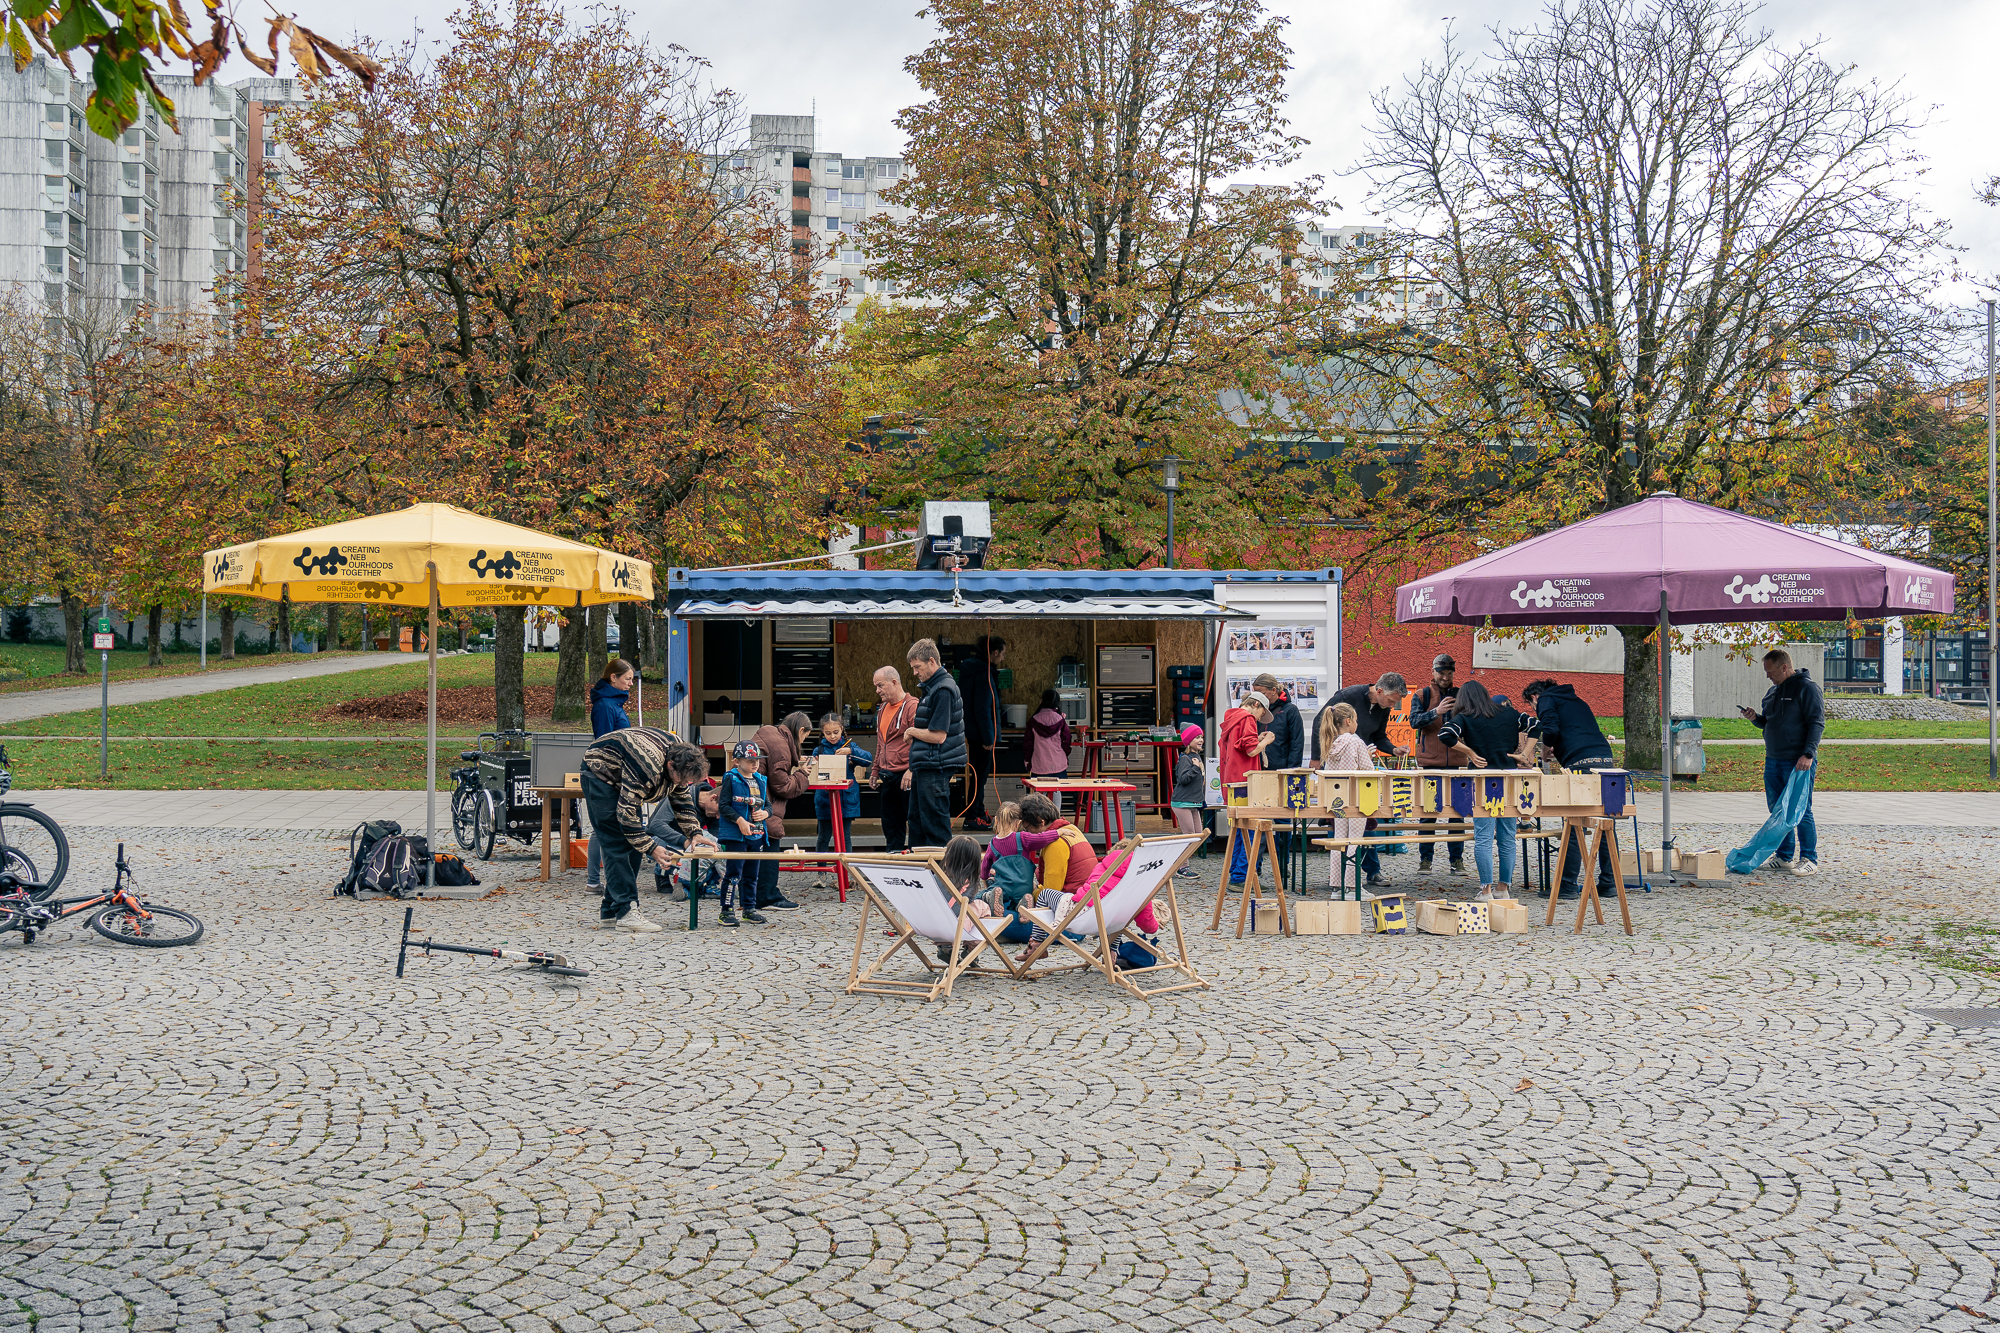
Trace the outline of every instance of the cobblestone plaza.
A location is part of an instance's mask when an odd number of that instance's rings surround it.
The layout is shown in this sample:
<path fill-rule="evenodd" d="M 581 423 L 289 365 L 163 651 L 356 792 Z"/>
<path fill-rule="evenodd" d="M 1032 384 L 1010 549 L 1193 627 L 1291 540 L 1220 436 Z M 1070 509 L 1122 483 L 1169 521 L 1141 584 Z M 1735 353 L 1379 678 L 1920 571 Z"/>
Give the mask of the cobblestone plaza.
<path fill-rule="evenodd" d="M 595 911 L 576 876 L 537 886 L 522 859 L 478 869 L 507 892 L 484 901 L 418 904 L 418 921 L 449 941 L 565 948 L 593 971 L 577 984 L 465 957 L 416 958 L 394 978 L 399 904 L 331 898 L 346 844 L 268 832 L 135 830 L 129 838 L 146 895 L 201 915 L 209 934 L 189 950 L 123 949 L 70 922 L 30 946 L 0 940 L 0 984 L 10 1018 L 0 1176 L 0 1326 L 54 1333 L 104 1329 L 352 1330 L 901 1329 L 2000 1329 L 2000 1028 L 1956 1027 L 1916 1012 L 2000 1004 L 1993 973 L 1949 966 L 1905 947 L 1920 926 L 2000 920 L 2000 832 L 1842 827 L 1826 831 L 1823 874 L 1634 895 L 1635 938 L 1610 927 L 1503 937 L 1228 938 L 1205 931 L 1217 860 L 1185 895 L 1196 959 L 1215 989 L 1140 1002 L 1076 974 L 1030 986 L 973 977 L 944 1005 L 842 996 L 856 910 L 788 875 L 806 910 L 765 928 L 631 937 L 583 929 Z M 108 884 L 114 834 L 76 830 L 69 893 Z M 1401 856 L 1385 866 L 1399 886 L 1468 889 Z M 1695 830 L 1682 846 L 1729 845 L 1743 829 Z M 1818 928 L 1783 906 L 1839 910 L 1838 928 Z"/>

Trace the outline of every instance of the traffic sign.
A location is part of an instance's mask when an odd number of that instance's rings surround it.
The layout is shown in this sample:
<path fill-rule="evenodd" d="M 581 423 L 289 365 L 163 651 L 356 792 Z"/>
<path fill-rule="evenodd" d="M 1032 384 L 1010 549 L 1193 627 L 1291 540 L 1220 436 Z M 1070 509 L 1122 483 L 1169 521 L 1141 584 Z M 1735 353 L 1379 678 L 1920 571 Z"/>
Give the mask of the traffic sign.
<path fill-rule="evenodd" d="M 97 650 L 107 651 L 115 648 L 115 634 L 108 632 L 98 632 L 93 634 L 92 649 Z"/>

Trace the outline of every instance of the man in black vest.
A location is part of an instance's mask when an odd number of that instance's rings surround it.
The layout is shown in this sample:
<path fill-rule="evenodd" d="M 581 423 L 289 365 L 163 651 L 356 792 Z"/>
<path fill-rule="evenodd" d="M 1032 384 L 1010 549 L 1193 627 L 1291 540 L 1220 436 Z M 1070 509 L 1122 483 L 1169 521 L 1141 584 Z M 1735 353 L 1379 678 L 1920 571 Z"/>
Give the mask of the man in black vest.
<path fill-rule="evenodd" d="M 965 733 L 963 701 L 956 681 L 942 666 L 936 644 L 928 638 L 912 644 L 907 659 L 923 690 L 908 735 L 911 739 L 909 768 L 904 777 L 904 786 L 910 793 L 909 831 L 911 846 L 943 847 L 951 838 L 950 775 L 964 769 L 968 755 Z"/>

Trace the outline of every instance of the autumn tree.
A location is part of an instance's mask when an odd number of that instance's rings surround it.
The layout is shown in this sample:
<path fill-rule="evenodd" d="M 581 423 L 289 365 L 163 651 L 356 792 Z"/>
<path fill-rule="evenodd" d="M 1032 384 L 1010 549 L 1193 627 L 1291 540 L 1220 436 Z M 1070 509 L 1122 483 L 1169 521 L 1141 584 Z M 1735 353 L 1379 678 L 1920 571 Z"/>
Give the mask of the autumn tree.
<path fill-rule="evenodd" d="M 65 672 L 84 672 L 86 623 L 95 601 L 123 587 L 118 556 L 120 510 L 144 482 L 146 449 L 152 444 L 145 424 L 158 400 L 160 367 L 149 355 L 143 331 L 110 301 L 85 301 L 60 312 L 29 303 L 0 307 L 0 532 L 0 580 L 12 588 L 56 598 L 62 610 L 66 638 Z"/>
<path fill-rule="evenodd" d="M 289 113 L 284 132 L 299 161 L 269 210 L 266 277 L 247 295 L 254 328 L 316 330 L 326 341 L 308 352 L 320 414 L 368 423 L 380 442 L 368 474 L 383 496 L 449 500 L 528 526 L 661 560 L 703 561 L 824 537 L 831 461 L 821 407 L 831 393 L 823 370 L 832 303 L 793 256 L 765 200 L 736 199 L 717 178 L 737 132 L 735 99 L 710 87 L 703 64 L 676 48 L 655 50 L 614 10 L 572 23 L 548 0 L 519 0 L 508 10 L 476 2 L 452 17 L 450 38 L 433 58 L 408 48 L 386 62 L 372 89 L 348 85 Z M 504 608 L 496 621 L 496 710 L 501 726 L 521 725 L 522 612 Z M 581 652 L 581 637 L 564 635 L 565 652 Z"/>
<path fill-rule="evenodd" d="M 1165 509 L 1155 485 L 1162 456 L 1184 459 L 1180 527 L 1220 555 L 1256 544 L 1264 518 L 1283 509 L 1275 461 L 1242 449 L 1248 436 L 1295 431 L 1314 416 L 1310 392 L 1280 404 L 1283 356 L 1297 311 L 1286 267 L 1314 185 L 1250 186 L 1233 182 L 1283 171 L 1299 152 L 1281 111 L 1289 54 L 1278 21 L 1249 0 L 946 0 L 927 10 L 942 34 L 906 64 L 928 98 L 899 114 L 912 171 L 886 195 L 908 215 L 871 218 L 863 232 L 875 273 L 894 280 L 906 304 L 871 321 L 851 350 L 850 384 L 881 384 L 922 422 L 915 446 L 885 456 L 872 479 L 873 497 L 897 505 L 940 496 L 982 496 L 994 502 L 999 551 L 1009 562 L 1137 566 L 1164 558 Z"/>
<path fill-rule="evenodd" d="M 1424 289 L 1442 296 L 1427 318 L 1364 318 L 1350 328 L 1339 352 L 1367 375 L 1350 408 L 1395 416 L 1398 433 L 1353 461 L 1380 467 L 1387 483 L 1371 503 L 1374 557 L 1514 540 L 1664 491 L 1782 521 L 1797 518 L 1805 480 L 1853 473 L 1844 414 L 1888 378 L 1936 357 L 1942 324 L 1926 299 L 1944 229 L 1907 200 L 1917 167 L 1904 100 L 1808 48 L 1780 49 L 1738 0 L 1557 0 L 1534 26 L 1498 31 L 1484 59 L 1448 40 L 1443 55 L 1375 103 L 1380 123 L 1362 166 L 1378 184 L 1377 204 L 1410 225 L 1390 242 Z M 1658 713 L 1654 631 L 1625 628 L 1625 717 Z M 1628 728 L 1634 767 L 1658 767 L 1658 737 Z"/>

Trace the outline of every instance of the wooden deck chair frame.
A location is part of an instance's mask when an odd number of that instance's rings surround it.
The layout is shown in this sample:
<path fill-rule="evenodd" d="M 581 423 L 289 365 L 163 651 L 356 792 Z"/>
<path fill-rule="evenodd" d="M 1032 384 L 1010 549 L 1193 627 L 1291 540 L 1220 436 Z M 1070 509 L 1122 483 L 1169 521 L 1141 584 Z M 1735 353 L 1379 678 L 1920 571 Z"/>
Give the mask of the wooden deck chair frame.
<path fill-rule="evenodd" d="M 1013 921 L 1012 914 L 985 919 L 972 914 L 970 902 L 948 879 L 938 859 L 902 856 L 873 858 L 849 856 L 847 863 L 864 893 L 846 993 L 905 997 L 927 1001 L 950 998 L 954 983 L 964 974 L 997 975 L 996 971 L 977 965 L 981 955 L 990 949 L 1007 977 L 1020 975 L 995 936 Z M 936 899 L 935 910 L 940 913 L 952 910 L 936 895 L 941 887 L 956 907 L 951 934 L 942 937 L 934 932 L 941 927 L 941 918 L 932 916 L 930 903 L 913 896 L 909 912 L 892 904 L 900 889 Z M 878 912 L 896 934 L 894 941 L 864 968 L 871 914 Z M 905 946 L 925 968 L 925 980 L 886 976 L 884 971 Z M 918 939 L 951 946 L 951 963 L 939 963 L 918 944 Z M 889 876 L 922 870 L 935 878 L 935 883 L 892 881 Z M 930 918 L 931 930 L 919 929 L 918 916 Z M 967 933 L 968 921 L 975 931 Z"/>
<path fill-rule="evenodd" d="M 1141 999 L 1182 990 L 1211 988 L 1211 984 L 1199 975 L 1187 953 L 1187 933 L 1179 912 L 1175 884 L 1176 875 L 1205 840 L 1198 836 L 1173 836 L 1152 840 L 1156 843 L 1183 843 L 1178 853 L 1158 869 L 1158 876 L 1146 891 L 1128 906 L 1121 893 L 1138 882 L 1128 868 L 1125 878 L 1105 892 L 1092 894 L 1090 903 L 1075 902 L 1059 921 L 1041 909 L 1024 909 L 1021 915 L 1049 932 L 1048 939 L 1034 949 L 1022 966 L 1029 967 L 1057 940 L 1082 960 L 1081 966 L 1101 973 L 1110 983 Z M 1163 892 L 1175 940 L 1175 954 L 1162 954 L 1132 930 L 1131 923 L 1146 903 L 1158 900 Z M 1116 964 L 1118 944 L 1129 940 L 1156 959 L 1148 967 L 1120 969 Z M 1069 937 L 1068 930 L 1084 912 L 1094 914 L 1096 950 L 1088 949 Z M 1177 984 L 1146 988 L 1137 979 L 1157 972 L 1175 972 L 1185 978 Z M 1137 859 L 1149 840 L 1135 834 L 1112 849 L 1124 851 L 1129 862 Z M 1117 899 L 1116 914 L 1124 922 L 1115 932 L 1108 929 L 1104 898 Z M 1107 854 L 1106 867 L 1114 865 Z"/>

